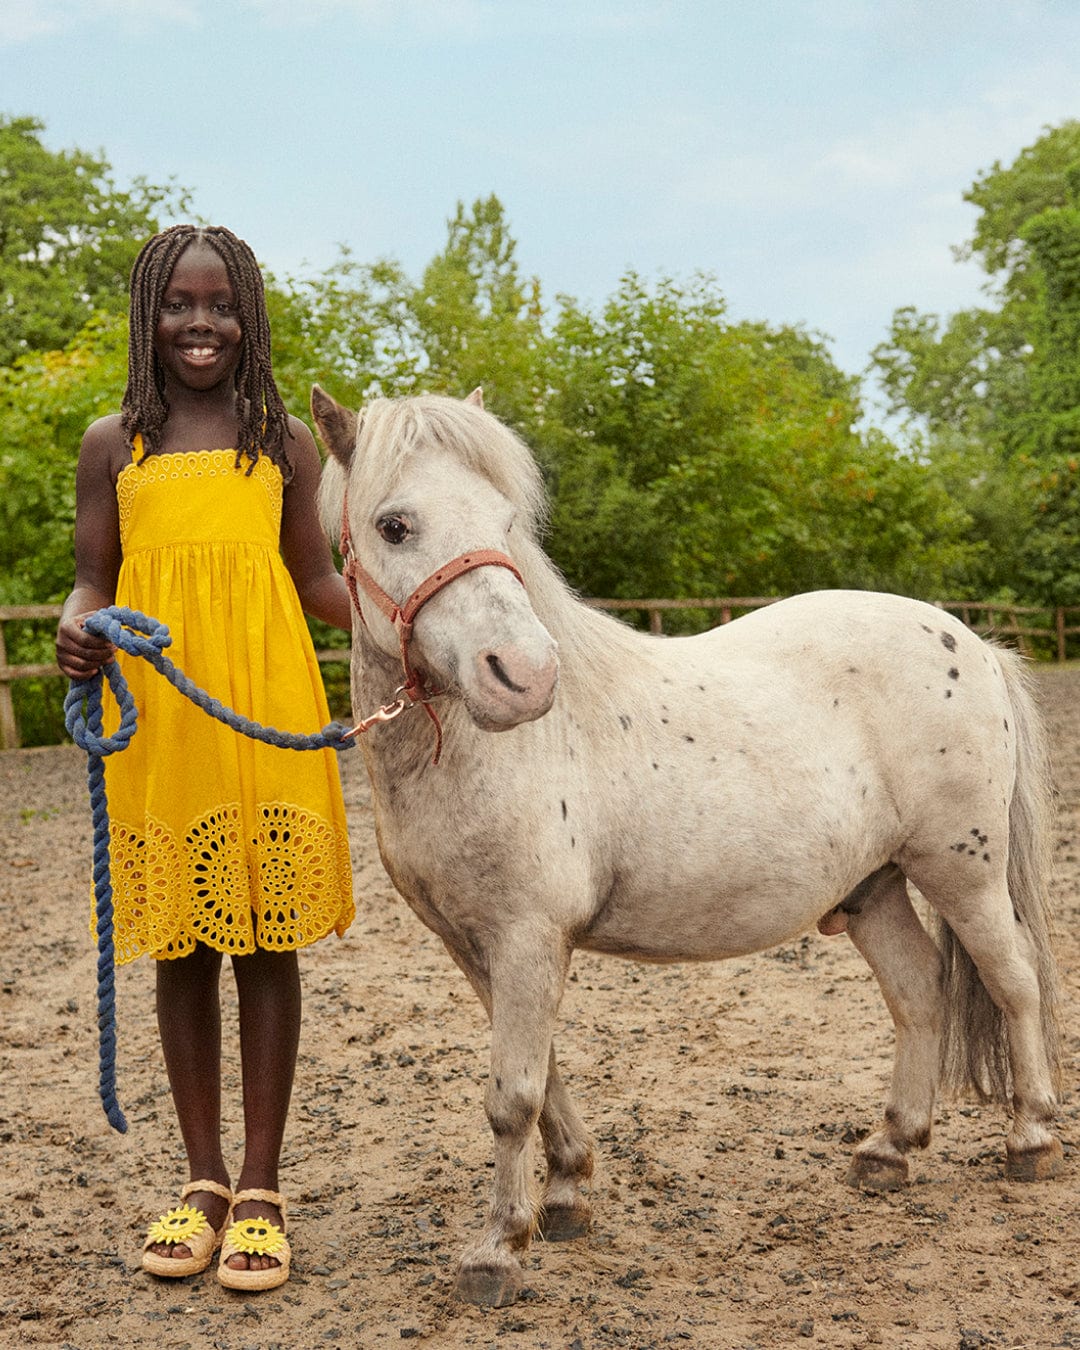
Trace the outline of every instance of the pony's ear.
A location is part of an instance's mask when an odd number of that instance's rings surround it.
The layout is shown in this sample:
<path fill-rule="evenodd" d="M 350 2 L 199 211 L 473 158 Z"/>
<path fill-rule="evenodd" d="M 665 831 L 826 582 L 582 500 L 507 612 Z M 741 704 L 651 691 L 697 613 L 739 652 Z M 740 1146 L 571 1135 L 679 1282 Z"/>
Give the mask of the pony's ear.
<path fill-rule="evenodd" d="M 356 413 L 340 405 L 316 383 L 311 390 L 311 413 L 321 438 L 333 456 L 346 468 L 350 465 L 355 447 L 358 428 L 358 418 Z"/>
<path fill-rule="evenodd" d="M 477 387 L 465 398 L 464 402 L 469 405 L 482 409 L 484 408 L 484 404 L 482 387 Z"/>

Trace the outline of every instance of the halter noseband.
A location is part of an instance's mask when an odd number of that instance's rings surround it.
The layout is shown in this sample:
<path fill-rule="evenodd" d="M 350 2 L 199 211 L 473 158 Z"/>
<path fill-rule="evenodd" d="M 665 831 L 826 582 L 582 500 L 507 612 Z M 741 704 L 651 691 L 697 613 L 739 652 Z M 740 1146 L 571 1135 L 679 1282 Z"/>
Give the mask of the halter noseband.
<path fill-rule="evenodd" d="M 404 682 L 397 693 L 407 696 L 411 704 L 421 703 L 431 719 L 436 733 L 436 747 L 432 763 L 437 764 L 441 754 L 442 736 L 440 720 L 430 703 L 444 691 L 428 687 L 424 676 L 415 670 L 410 659 L 409 645 L 416 616 L 424 605 L 453 581 L 482 566 L 499 566 L 507 569 L 524 585 L 519 569 L 508 556 L 496 550 L 480 549 L 458 555 L 421 582 L 400 607 L 363 567 L 353 550 L 348 518 L 347 493 L 343 507 L 340 546 L 343 562 L 343 574 L 353 605 L 363 624 L 367 626 L 358 597 L 358 584 L 393 625 L 398 635 Z M 390 720 L 377 714 L 375 720 Z M 399 711 L 407 706 L 399 701 Z"/>

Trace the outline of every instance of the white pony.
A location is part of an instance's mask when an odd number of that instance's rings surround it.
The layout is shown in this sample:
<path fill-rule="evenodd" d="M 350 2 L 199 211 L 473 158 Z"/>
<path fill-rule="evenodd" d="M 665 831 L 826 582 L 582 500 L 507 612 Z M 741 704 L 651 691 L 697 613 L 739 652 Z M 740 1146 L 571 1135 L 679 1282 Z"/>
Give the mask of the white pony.
<path fill-rule="evenodd" d="M 582 1186 L 593 1170 L 592 1144 L 557 1069 L 552 1033 L 574 948 L 658 963 L 742 956 L 787 941 L 813 927 L 848 934 L 876 974 L 896 1028 L 895 1066 L 882 1125 L 857 1147 L 848 1174 L 853 1184 L 886 1190 L 905 1182 L 908 1151 L 927 1145 L 937 1085 L 1013 1102 L 1005 1171 L 1015 1181 L 1049 1178 L 1062 1168 L 1062 1146 L 1051 1130 L 1060 1066 L 1045 880 L 1049 784 L 1044 742 L 1017 656 L 988 644 L 936 607 L 893 595 L 839 591 L 799 595 L 694 638 L 649 638 L 586 606 L 569 592 L 537 542 L 545 498 L 530 451 L 473 396 L 463 402 L 433 396 L 374 402 L 359 419 L 315 387 L 311 406 L 331 455 L 322 483 L 322 520 L 335 537 L 344 522 L 355 601 L 351 689 L 357 714 L 386 699 L 362 745 L 371 779 L 381 857 L 393 883 L 466 974 L 491 1018 L 491 1062 L 485 1104 L 496 1150 L 493 1197 L 484 1230 L 461 1257 L 455 1290 L 464 1299 L 498 1306 L 514 1300 L 522 1279 L 518 1258 L 538 1225 L 548 1239 L 579 1236 L 591 1220 Z M 529 1143 L 538 1124 L 548 1165 L 541 1198 L 530 1195 Z M 937 942 L 924 930 L 908 895 L 909 880 L 937 914 Z M 432 763 L 439 730 L 415 705 L 419 701 L 441 720 L 441 761 Z"/>

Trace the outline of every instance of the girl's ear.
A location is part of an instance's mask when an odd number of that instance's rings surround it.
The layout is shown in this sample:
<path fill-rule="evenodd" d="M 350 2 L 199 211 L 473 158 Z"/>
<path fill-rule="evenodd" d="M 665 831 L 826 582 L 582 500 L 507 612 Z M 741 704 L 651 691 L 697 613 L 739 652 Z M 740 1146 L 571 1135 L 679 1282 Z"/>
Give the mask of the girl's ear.
<path fill-rule="evenodd" d="M 356 443 L 359 419 L 356 413 L 340 405 L 315 383 L 311 393 L 311 413 L 321 438 L 333 456 L 346 468 L 350 466 Z"/>
<path fill-rule="evenodd" d="M 484 404 L 482 387 L 477 387 L 465 398 L 464 402 L 469 405 L 482 409 L 484 408 Z"/>

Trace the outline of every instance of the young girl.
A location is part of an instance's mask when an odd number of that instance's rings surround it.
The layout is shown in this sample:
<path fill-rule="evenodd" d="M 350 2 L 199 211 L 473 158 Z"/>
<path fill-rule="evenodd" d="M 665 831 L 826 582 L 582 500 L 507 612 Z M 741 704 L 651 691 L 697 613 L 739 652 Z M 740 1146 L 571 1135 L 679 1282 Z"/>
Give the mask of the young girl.
<path fill-rule="evenodd" d="M 156 1018 L 191 1177 L 178 1205 L 151 1225 L 142 1257 L 144 1269 L 165 1277 L 205 1270 L 220 1244 L 219 1279 L 233 1289 L 271 1288 L 286 1281 L 290 1257 L 278 1168 L 299 1042 L 301 995 L 296 950 L 350 924 L 354 911 L 346 823 L 334 751 L 296 752 L 257 743 L 206 716 L 143 661 L 117 655 L 139 710 L 139 731 L 124 752 L 106 760 L 117 961 L 147 953 L 156 960 Z M 59 624 L 56 656 L 67 677 L 85 680 L 115 653 L 82 626 L 87 614 L 115 602 L 165 622 L 173 637 L 170 657 L 196 684 L 239 712 L 281 730 L 316 731 L 330 719 L 302 609 L 345 630 L 351 626 L 348 594 L 318 525 L 314 500 L 321 462 L 309 430 L 286 412 L 273 379 L 263 280 L 250 247 L 227 230 L 180 225 L 147 242 L 131 275 L 129 373 L 121 413 L 96 421 L 84 435 L 77 471 L 76 578 Z M 238 993 L 245 1147 L 234 1193 L 220 1143 L 220 975 L 222 954 L 230 955 Z"/>

